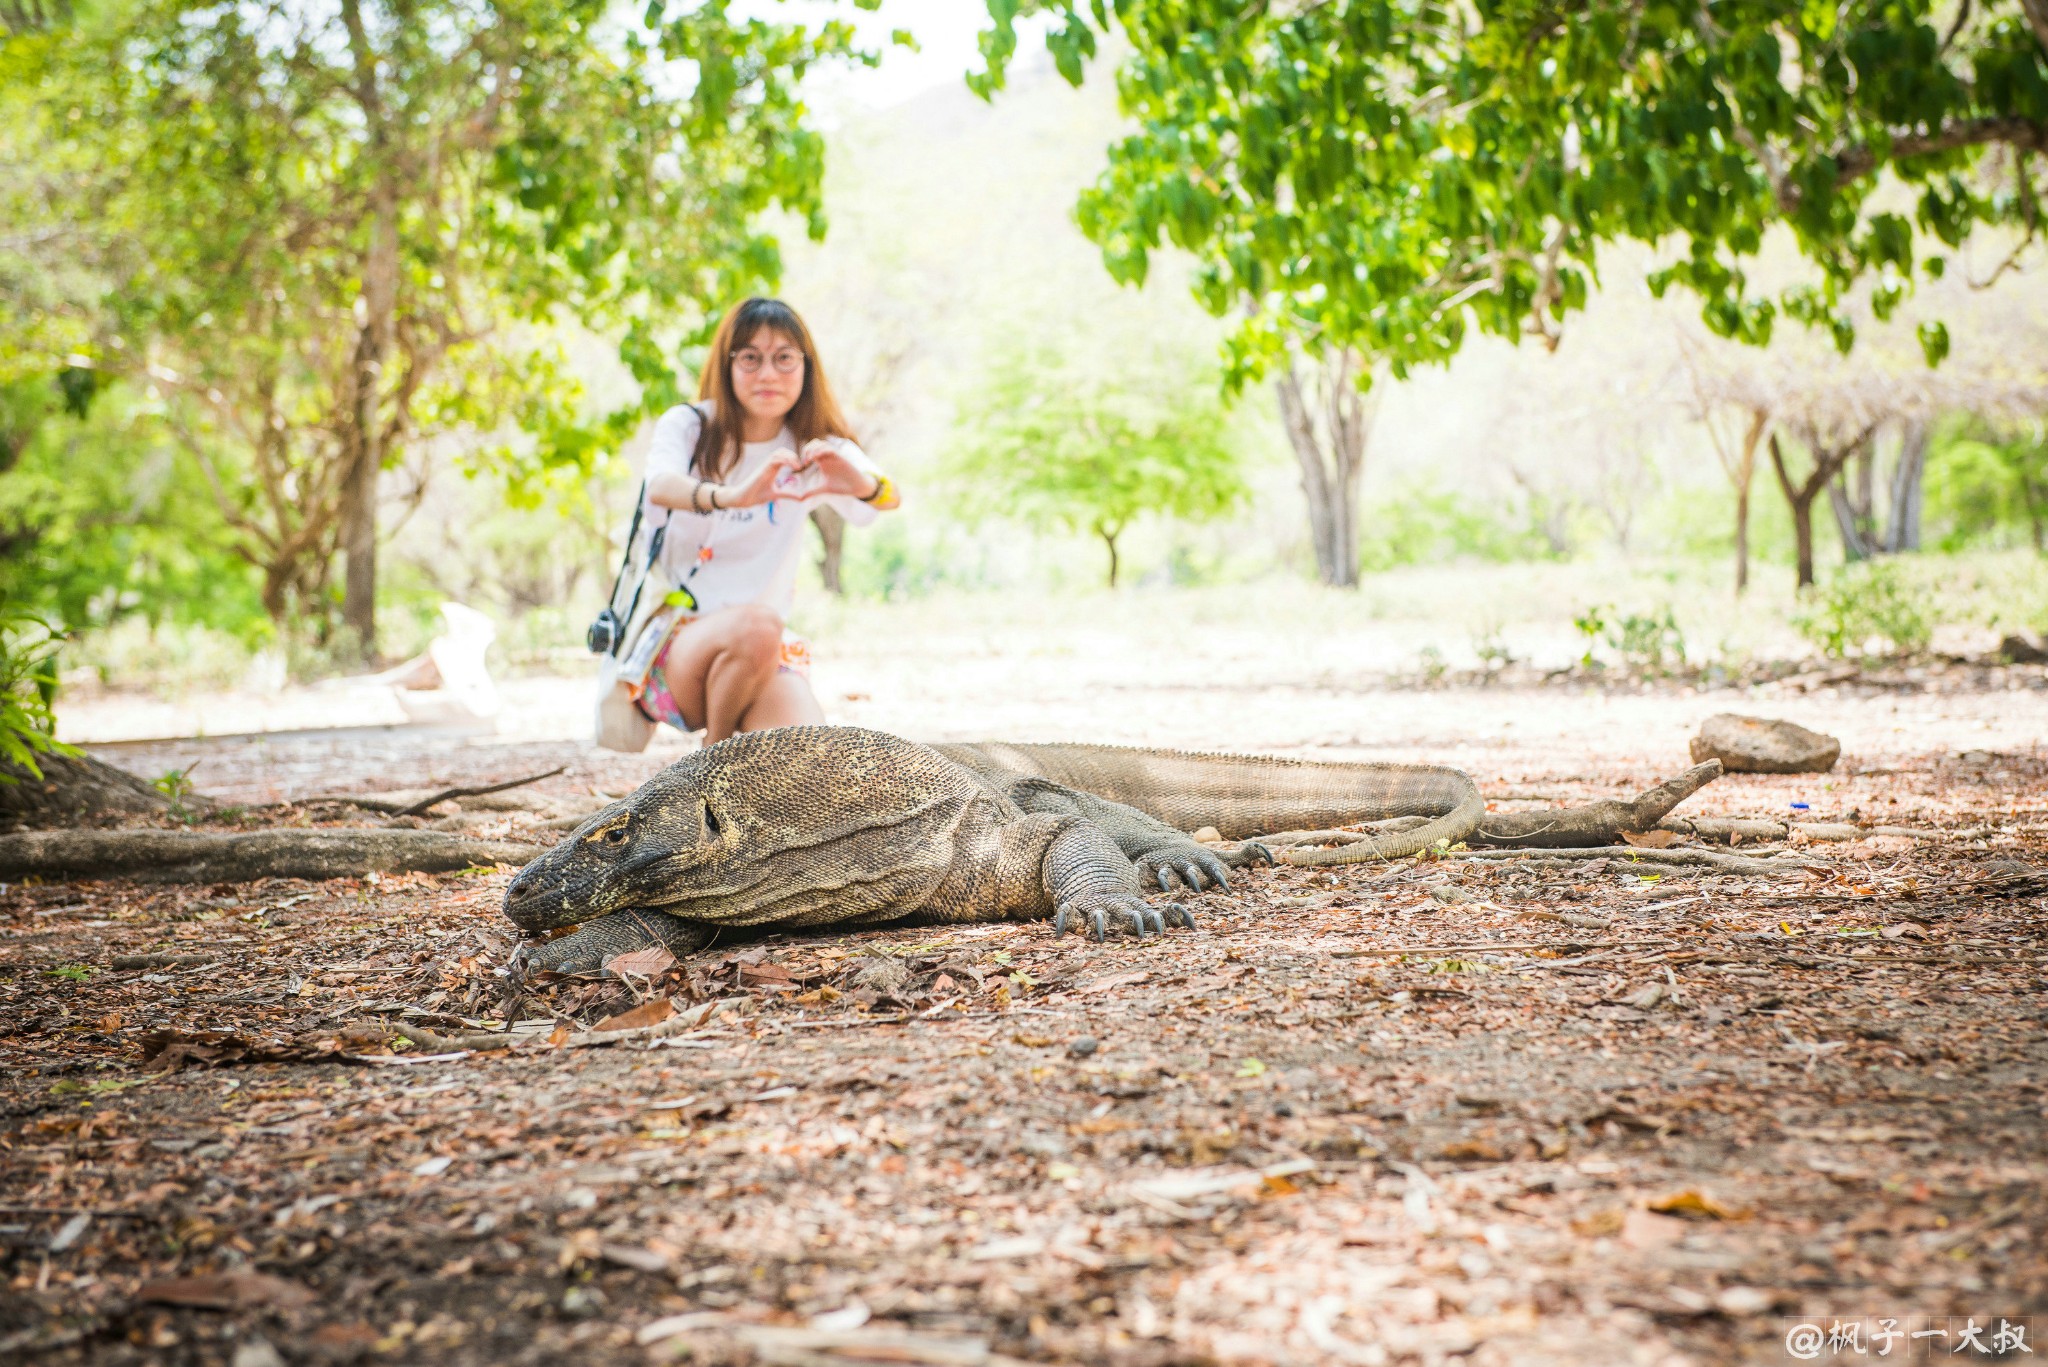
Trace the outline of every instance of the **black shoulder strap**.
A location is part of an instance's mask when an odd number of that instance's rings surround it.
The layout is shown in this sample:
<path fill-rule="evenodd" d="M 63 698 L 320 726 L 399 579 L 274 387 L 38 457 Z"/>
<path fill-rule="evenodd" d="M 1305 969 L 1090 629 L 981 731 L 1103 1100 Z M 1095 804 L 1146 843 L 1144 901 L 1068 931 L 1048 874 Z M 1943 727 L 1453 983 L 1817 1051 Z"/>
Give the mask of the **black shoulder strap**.
<path fill-rule="evenodd" d="M 616 612 L 620 592 L 628 572 L 632 568 L 633 554 L 646 507 L 647 480 L 643 478 L 636 494 L 633 514 L 620 567 L 616 575 L 606 602 Z M 644 562 L 636 579 L 632 600 L 620 618 L 622 626 L 630 625 L 643 593 L 647 575 L 661 555 L 667 528 L 665 524 L 652 530 Z M 699 445 L 701 446 L 701 427 L 707 420 L 703 410 L 694 403 L 688 405 L 698 416 L 700 423 Z M 619 642 L 614 645 L 613 654 L 625 643 Z M 691 467 L 695 469 L 695 454 L 693 450 Z"/>

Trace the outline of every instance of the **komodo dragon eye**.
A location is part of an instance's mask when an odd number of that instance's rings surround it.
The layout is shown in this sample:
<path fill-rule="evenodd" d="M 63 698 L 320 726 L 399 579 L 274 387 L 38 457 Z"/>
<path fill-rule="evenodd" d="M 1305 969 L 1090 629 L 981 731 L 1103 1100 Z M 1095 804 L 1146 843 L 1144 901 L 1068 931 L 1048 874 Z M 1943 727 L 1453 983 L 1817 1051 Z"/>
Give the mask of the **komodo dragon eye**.
<path fill-rule="evenodd" d="M 603 836 L 606 843 L 615 844 L 623 843 L 627 838 L 627 831 L 625 827 L 619 826 L 606 831 Z"/>

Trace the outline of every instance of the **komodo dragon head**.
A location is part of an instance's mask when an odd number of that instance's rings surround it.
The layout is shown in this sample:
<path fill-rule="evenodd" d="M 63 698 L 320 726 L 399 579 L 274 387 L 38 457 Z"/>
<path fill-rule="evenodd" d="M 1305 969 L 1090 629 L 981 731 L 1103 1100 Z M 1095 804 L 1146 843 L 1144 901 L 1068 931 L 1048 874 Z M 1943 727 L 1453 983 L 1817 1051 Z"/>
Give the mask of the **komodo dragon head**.
<path fill-rule="evenodd" d="M 950 842 L 939 838 L 976 789 L 973 778 L 922 746 L 882 733 L 850 728 L 806 726 L 743 734 L 692 754 L 661 771 L 630 796 L 603 809 L 526 867 L 506 889 L 506 916 L 528 932 L 554 928 L 629 909 L 658 909 L 690 919 L 730 924 L 795 923 L 844 919 L 886 906 L 943 875 L 951 856 Z"/>

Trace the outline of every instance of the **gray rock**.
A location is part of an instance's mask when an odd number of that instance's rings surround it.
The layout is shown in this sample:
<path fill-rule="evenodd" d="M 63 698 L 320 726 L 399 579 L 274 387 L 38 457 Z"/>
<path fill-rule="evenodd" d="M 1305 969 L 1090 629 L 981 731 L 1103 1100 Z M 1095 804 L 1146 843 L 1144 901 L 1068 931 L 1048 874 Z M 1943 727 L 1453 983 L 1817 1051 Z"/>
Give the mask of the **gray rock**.
<path fill-rule="evenodd" d="M 1840 757 L 1840 742 L 1836 738 L 1781 720 L 1721 714 L 1709 718 L 1691 741 L 1691 753 L 1694 764 L 1717 758 L 1728 772 L 1775 773 L 1817 773 L 1829 771 Z"/>

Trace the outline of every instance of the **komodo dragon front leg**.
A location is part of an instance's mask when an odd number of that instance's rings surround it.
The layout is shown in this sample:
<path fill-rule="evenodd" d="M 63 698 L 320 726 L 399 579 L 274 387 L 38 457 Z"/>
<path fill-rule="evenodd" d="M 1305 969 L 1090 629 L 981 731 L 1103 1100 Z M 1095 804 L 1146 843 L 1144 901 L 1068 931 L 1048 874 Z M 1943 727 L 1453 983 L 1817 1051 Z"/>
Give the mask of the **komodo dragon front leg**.
<path fill-rule="evenodd" d="M 1026 778 L 1011 782 L 1006 794 L 1023 811 L 1069 815 L 1085 819 L 1108 834 L 1123 855 L 1135 866 L 1141 884 L 1155 883 L 1161 891 L 1172 892 L 1178 882 L 1194 893 L 1208 886 L 1228 890 L 1228 867 L 1274 861 L 1268 848 L 1256 842 L 1246 842 L 1229 855 L 1222 855 L 1190 838 L 1187 834 L 1135 808 L 1044 779 Z"/>

